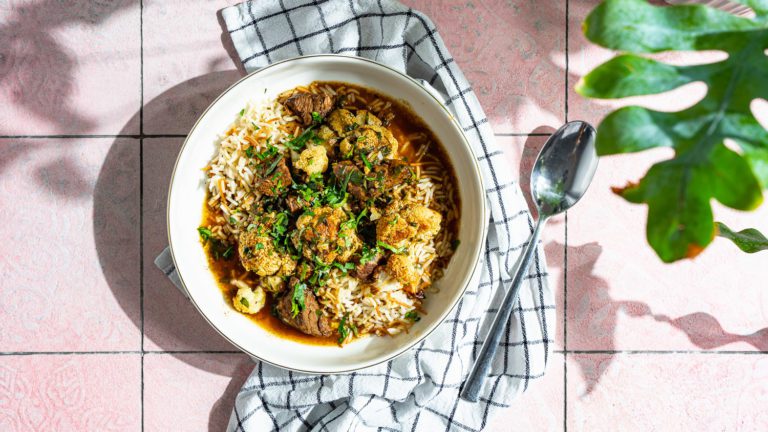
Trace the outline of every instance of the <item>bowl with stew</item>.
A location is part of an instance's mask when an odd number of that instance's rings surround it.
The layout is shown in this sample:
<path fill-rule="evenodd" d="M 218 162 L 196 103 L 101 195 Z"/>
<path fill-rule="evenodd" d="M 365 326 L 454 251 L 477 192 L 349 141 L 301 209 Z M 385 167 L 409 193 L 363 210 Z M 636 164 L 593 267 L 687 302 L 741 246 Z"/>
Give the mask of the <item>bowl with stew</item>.
<path fill-rule="evenodd" d="M 310 373 L 344 373 L 375 365 L 400 355 L 428 336 L 453 309 L 468 286 L 479 277 L 479 261 L 487 232 L 488 214 L 481 175 L 476 158 L 459 124 L 438 98 L 412 78 L 374 61 L 349 56 L 317 55 L 284 60 L 249 74 L 226 90 L 205 111 L 189 133 L 176 162 L 170 184 L 167 215 L 169 242 L 176 269 L 191 301 L 214 329 L 239 349 L 257 359 L 287 369 Z"/>

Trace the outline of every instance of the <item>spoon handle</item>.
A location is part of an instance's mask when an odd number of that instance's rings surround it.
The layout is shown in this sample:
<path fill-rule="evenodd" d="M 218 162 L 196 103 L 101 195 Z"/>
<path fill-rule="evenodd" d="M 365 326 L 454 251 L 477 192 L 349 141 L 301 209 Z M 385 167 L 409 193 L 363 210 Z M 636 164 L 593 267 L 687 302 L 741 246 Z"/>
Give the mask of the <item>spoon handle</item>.
<path fill-rule="evenodd" d="M 538 242 L 540 234 L 546 222 L 546 218 L 539 218 L 534 231 L 530 238 L 511 284 L 504 297 L 478 357 L 475 362 L 461 393 L 461 397 L 467 401 L 476 402 L 490 370 L 494 357 L 517 298 L 523 279 L 526 274 Z"/>

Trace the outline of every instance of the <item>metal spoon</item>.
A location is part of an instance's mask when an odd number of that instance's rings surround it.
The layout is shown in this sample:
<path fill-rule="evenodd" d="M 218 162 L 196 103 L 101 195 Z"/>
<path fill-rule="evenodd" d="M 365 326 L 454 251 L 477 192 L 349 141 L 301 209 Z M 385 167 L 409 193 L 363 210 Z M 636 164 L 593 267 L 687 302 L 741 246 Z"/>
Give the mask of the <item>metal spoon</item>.
<path fill-rule="evenodd" d="M 461 393 L 463 399 L 473 402 L 477 401 L 480 391 L 489 372 L 498 346 L 514 305 L 517 301 L 518 294 L 543 228 L 549 218 L 570 208 L 584 195 L 592 179 L 597 166 L 597 156 L 594 145 L 596 133 L 594 128 L 586 122 L 574 121 L 564 125 L 548 139 L 538 156 L 531 174 L 531 190 L 539 215 L 539 219 L 525 249 L 510 287 L 506 293 L 483 346 Z"/>

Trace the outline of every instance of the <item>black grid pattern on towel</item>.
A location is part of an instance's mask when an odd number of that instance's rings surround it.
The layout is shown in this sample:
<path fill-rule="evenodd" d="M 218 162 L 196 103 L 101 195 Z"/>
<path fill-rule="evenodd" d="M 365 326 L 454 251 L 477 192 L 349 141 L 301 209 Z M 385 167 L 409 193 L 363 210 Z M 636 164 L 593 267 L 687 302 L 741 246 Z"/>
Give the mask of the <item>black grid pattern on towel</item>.
<path fill-rule="evenodd" d="M 471 88 L 441 40 L 434 25 L 423 14 L 390 1 L 302 1 L 280 0 L 277 5 L 249 2 L 224 10 L 225 21 L 246 70 L 254 70 L 279 60 L 308 54 L 325 53 L 356 55 L 377 60 L 394 67 L 387 61 L 395 57 L 403 64 L 399 68 L 437 91 L 452 110 L 472 143 L 486 181 L 486 195 L 492 209 L 491 231 L 500 238 L 487 242 L 483 259 L 484 269 L 478 286 L 469 288 L 451 316 L 441 325 L 447 342 L 444 348 L 429 346 L 432 336 L 401 357 L 410 357 L 410 361 L 395 361 L 352 374 L 331 376 L 294 374 L 260 363 L 239 393 L 230 424 L 230 430 L 341 430 L 356 424 L 366 430 L 481 430 L 487 423 L 491 410 L 508 406 L 513 395 L 528 388 L 529 382 L 542 376 L 554 333 L 554 301 L 547 287 L 545 262 L 539 249 L 528 275 L 531 291 L 527 304 L 523 306 L 523 294 L 508 326 L 487 387 L 478 403 L 469 405 L 456 397 L 468 370 L 467 360 L 474 360 L 481 343 L 482 323 L 493 317 L 497 309 L 484 304 L 479 311 L 483 316 L 467 316 L 479 295 L 487 296 L 504 282 L 508 282 L 516 260 L 532 231 L 531 218 L 516 183 L 502 172 L 506 170 L 503 152 L 494 145 L 492 130 Z M 452 395 L 449 403 L 435 403 L 443 393 Z M 413 371 L 398 372 L 401 362 L 411 366 Z M 464 414 L 470 410 L 483 413 L 480 419 Z M 420 392 L 420 385 L 428 385 L 430 395 Z M 465 349 L 472 354 L 467 358 L 460 358 L 460 352 Z M 537 337 L 528 335 L 535 328 Z M 388 417 L 388 423 L 378 417 Z M 408 392 L 397 392 L 402 387 Z"/>

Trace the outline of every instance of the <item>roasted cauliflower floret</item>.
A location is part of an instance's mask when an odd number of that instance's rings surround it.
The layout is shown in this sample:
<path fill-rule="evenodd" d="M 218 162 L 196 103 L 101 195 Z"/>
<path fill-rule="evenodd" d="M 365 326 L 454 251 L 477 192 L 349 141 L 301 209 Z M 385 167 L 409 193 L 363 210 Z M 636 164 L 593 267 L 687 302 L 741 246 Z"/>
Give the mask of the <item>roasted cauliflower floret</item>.
<path fill-rule="evenodd" d="M 406 245 L 407 241 L 417 234 L 417 229 L 413 226 L 402 216 L 398 213 L 388 213 L 377 220 L 376 231 L 377 240 L 396 248 Z"/>
<path fill-rule="evenodd" d="M 295 247 L 309 260 L 318 260 L 325 265 L 329 265 L 335 261 L 346 263 L 360 247 L 362 243 L 358 237 L 354 228 L 351 224 L 345 224 L 349 219 L 345 212 L 340 208 L 322 207 L 313 211 L 313 214 L 305 214 L 299 217 L 296 222 L 298 236 L 294 235 L 292 239 Z"/>
<path fill-rule="evenodd" d="M 258 287 L 252 288 L 238 285 L 240 287 L 233 298 L 233 305 L 235 309 L 243 313 L 250 314 L 256 314 L 264 307 L 266 300 L 266 296 L 262 288 Z"/>
<path fill-rule="evenodd" d="M 343 136 L 360 126 L 355 115 L 350 111 L 346 109 L 338 109 L 333 111 L 327 116 L 326 120 L 330 128 L 338 135 Z"/>
<path fill-rule="evenodd" d="M 305 172 L 309 175 L 317 174 L 327 171 L 329 160 L 327 154 L 326 148 L 317 144 L 316 146 L 310 146 L 304 149 L 300 154 L 298 159 L 294 164 L 295 167 Z"/>
<path fill-rule="evenodd" d="M 429 240 L 435 237 L 439 232 L 442 220 L 442 217 L 440 213 L 425 206 L 419 205 L 408 206 L 404 211 L 403 215 L 411 226 L 415 226 L 417 230 L 416 239 L 421 240 Z"/>
<path fill-rule="evenodd" d="M 368 162 L 374 165 L 385 159 L 390 159 L 396 154 L 398 147 L 397 141 L 388 129 L 376 126 L 364 126 L 347 135 L 339 144 L 339 147 L 342 157 L 348 158 L 358 155 L 362 160 L 363 154 Z"/>
<path fill-rule="evenodd" d="M 382 126 L 382 122 L 379 118 L 369 111 L 365 110 L 358 110 L 356 114 L 356 122 L 360 125 L 365 125 Z"/>
<path fill-rule="evenodd" d="M 386 211 L 385 215 L 378 219 L 376 228 L 377 240 L 388 244 L 394 247 L 401 247 L 407 244 L 408 240 L 422 240 L 426 241 L 432 239 L 439 232 L 442 219 L 440 213 L 421 205 L 411 205 L 401 208 L 397 205 L 391 205 Z"/>
<path fill-rule="evenodd" d="M 418 289 L 418 285 L 420 280 L 420 276 L 416 269 L 413 261 L 406 255 L 394 254 L 389 257 L 386 267 L 387 271 L 392 277 L 403 285 L 408 292 L 416 292 Z"/>
<path fill-rule="evenodd" d="M 262 289 L 273 294 L 281 292 L 285 287 L 285 280 L 280 276 L 269 276 L 263 278 L 260 285 Z"/>
<path fill-rule="evenodd" d="M 271 219 L 269 222 L 258 224 L 254 230 L 241 232 L 238 243 L 238 250 L 241 262 L 244 268 L 255 273 L 260 276 L 269 276 L 277 274 L 279 276 L 287 275 L 293 272 L 296 266 L 296 262 L 287 254 L 279 253 L 274 246 L 273 239 L 267 234 L 271 228 Z"/>

